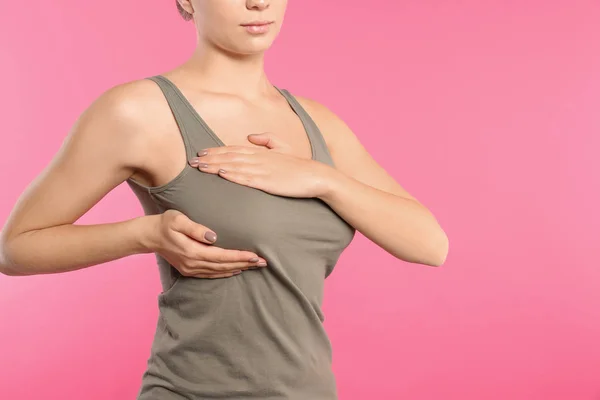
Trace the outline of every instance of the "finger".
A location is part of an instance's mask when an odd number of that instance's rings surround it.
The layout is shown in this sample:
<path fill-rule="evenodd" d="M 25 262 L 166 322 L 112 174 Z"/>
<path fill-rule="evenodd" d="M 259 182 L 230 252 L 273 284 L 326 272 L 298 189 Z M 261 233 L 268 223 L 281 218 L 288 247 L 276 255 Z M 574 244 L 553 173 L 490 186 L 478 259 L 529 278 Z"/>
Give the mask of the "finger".
<path fill-rule="evenodd" d="M 201 255 L 197 257 L 198 261 L 203 262 L 203 261 L 221 264 L 229 263 L 244 262 L 252 263 L 267 262 L 264 258 L 258 256 L 256 253 L 244 250 L 226 249 L 214 246 L 200 248 Z"/>
<path fill-rule="evenodd" d="M 233 165 L 239 168 L 241 167 L 257 165 L 260 161 L 253 157 L 253 154 L 244 154 L 227 152 L 227 153 L 215 154 L 197 159 L 193 159 L 189 162 L 190 166 L 194 167 L 206 172 L 216 172 L 223 165 Z"/>
<path fill-rule="evenodd" d="M 239 275 L 242 271 L 240 270 L 236 270 L 238 271 L 233 271 L 225 273 L 213 274 L 202 274 L 194 275 L 191 277 L 198 278 L 213 279 L 218 278 L 222 278 L 231 277 L 237 275 Z"/>
<path fill-rule="evenodd" d="M 211 164 L 231 162 L 238 163 L 251 163 L 256 162 L 256 158 L 255 158 L 257 151 L 245 152 L 226 151 L 222 150 L 224 151 L 214 152 L 197 158 L 197 163 L 195 159 L 189 164 L 206 163 Z M 267 151 L 262 149 L 259 151 Z"/>
<path fill-rule="evenodd" d="M 205 158 L 212 155 L 217 155 L 227 153 L 252 154 L 254 154 L 256 151 L 265 150 L 258 147 L 252 146 L 230 145 L 225 145 L 227 146 L 222 146 L 203 149 L 197 153 L 197 157 L 201 159 Z"/>
<path fill-rule="evenodd" d="M 235 173 L 241 175 L 255 176 L 264 175 L 264 168 L 258 165 L 245 162 L 217 162 L 215 163 L 201 163 L 198 165 L 198 169 L 203 172 L 215 174 Z"/>
<path fill-rule="evenodd" d="M 242 156 L 246 157 L 255 153 L 250 148 L 246 147 L 245 149 L 241 146 L 222 146 L 224 147 L 208 148 L 202 152 L 198 152 L 196 157 L 191 158 L 188 162 L 190 166 L 197 168 L 199 164 L 208 163 L 215 163 L 219 162 L 245 160 L 240 158 Z"/>
<path fill-rule="evenodd" d="M 262 132 L 264 133 L 251 134 L 247 136 L 249 141 L 255 144 L 259 145 L 264 146 L 270 149 L 277 149 L 284 148 L 288 147 L 287 143 L 286 143 L 271 132 Z"/>
<path fill-rule="evenodd" d="M 220 263 L 208 261 L 200 261 L 196 263 L 188 264 L 187 269 L 189 275 L 194 275 L 200 273 L 224 273 L 241 269 L 245 269 L 257 267 L 258 268 L 262 268 L 267 266 L 266 261 L 256 262 L 248 262 Z"/>
<path fill-rule="evenodd" d="M 199 242 L 207 244 L 212 244 L 216 242 L 217 238 L 217 234 L 211 230 L 207 227 L 197 223 L 188 218 L 182 219 L 175 224 L 175 228 L 178 232 L 182 233 L 191 238 Z"/>
<path fill-rule="evenodd" d="M 217 173 L 218 175 L 231 182 L 250 187 L 258 188 L 257 184 L 257 180 L 255 176 L 249 174 L 221 169 Z"/>

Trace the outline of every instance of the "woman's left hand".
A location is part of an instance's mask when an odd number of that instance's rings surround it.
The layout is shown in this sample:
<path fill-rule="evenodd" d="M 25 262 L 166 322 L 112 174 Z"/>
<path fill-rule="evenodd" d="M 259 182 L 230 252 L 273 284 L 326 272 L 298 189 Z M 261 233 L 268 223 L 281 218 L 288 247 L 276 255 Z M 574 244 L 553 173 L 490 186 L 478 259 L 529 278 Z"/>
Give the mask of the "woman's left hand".
<path fill-rule="evenodd" d="M 232 182 L 251 187 L 276 195 L 291 197 L 309 198 L 321 196 L 327 190 L 327 175 L 332 167 L 321 162 L 291 155 L 288 147 L 267 134 L 259 134 L 252 142 L 266 147 L 246 146 L 222 146 L 203 149 L 206 153 L 199 152 L 197 159 L 190 161 L 190 165 L 197 168 L 202 172 L 215 174 Z"/>

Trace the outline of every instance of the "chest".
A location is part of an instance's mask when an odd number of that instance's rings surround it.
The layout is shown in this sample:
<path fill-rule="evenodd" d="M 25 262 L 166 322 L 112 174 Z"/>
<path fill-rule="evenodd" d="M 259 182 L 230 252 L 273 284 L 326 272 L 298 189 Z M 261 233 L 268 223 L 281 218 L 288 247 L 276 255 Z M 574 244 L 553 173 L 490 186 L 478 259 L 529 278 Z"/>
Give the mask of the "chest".
<path fill-rule="evenodd" d="M 223 145 L 233 145 L 256 146 L 248 140 L 247 135 L 255 133 L 267 133 L 281 145 L 286 146 L 286 152 L 301 158 L 311 159 L 312 153 L 311 144 L 306 132 L 307 128 L 295 112 L 290 107 L 288 103 L 280 98 L 261 102 L 248 102 L 238 99 L 233 99 L 220 96 L 204 96 L 200 100 L 191 99 L 191 104 L 195 111 L 202 115 L 202 119 L 207 129 L 211 131 Z"/>
<path fill-rule="evenodd" d="M 257 189 L 237 184 L 213 174 L 207 174 L 192 168 L 188 173 L 167 189 L 153 194 L 155 200 L 165 209 L 170 208 L 176 209 L 187 215 L 190 219 L 213 230 L 218 236 L 215 246 L 232 249 L 241 249 L 262 252 L 266 245 L 273 249 L 282 250 L 288 249 L 296 254 L 304 254 L 308 257 L 336 257 L 352 240 L 355 230 L 323 201 L 317 198 L 296 198 L 273 195 Z"/>

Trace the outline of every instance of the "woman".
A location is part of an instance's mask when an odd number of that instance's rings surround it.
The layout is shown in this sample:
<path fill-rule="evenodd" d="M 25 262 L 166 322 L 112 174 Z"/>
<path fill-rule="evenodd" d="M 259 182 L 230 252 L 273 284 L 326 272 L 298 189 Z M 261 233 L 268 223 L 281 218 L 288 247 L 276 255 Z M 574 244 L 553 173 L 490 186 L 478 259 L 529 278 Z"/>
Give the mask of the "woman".
<path fill-rule="evenodd" d="M 379 166 L 367 153 L 350 129 L 325 106 L 271 85 L 263 69 L 263 57 L 280 30 L 286 6 L 286 0 L 179 0 L 177 6 L 183 17 L 196 23 L 199 42 L 194 54 L 183 64 L 167 73 L 115 86 L 101 95 L 80 117 L 51 163 L 20 197 L 3 229 L 0 264 L 6 276 L 66 272 L 140 253 L 156 253 L 163 289 L 158 298 L 160 314 L 151 354 L 137 399 L 276 399 L 329 400 L 338 398 L 331 366 L 331 346 L 323 326 L 321 304 L 324 279 L 331 273 L 342 251 L 348 246 L 357 230 L 400 260 L 434 266 L 443 265 L 448 249 L 448 239 L 432 214 Z M 127 182 L 144 206 L 145 215 L 123 222 L 83 226 L 73 223 L 121 182 Z"/>

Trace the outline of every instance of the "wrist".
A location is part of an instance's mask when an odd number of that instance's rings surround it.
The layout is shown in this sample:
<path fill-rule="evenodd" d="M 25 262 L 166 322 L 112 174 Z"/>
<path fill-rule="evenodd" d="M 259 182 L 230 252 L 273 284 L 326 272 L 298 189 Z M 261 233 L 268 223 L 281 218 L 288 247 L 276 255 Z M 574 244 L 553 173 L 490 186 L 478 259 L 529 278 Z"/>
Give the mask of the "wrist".
<path fill-rule="evenodd" d="M 149 215 L 135 218 L 131 221 L 133 225 L 133 232 L 137 253 L 153 253 L 157 247 L 157 233 L 158 231 L 157 222 L 160 215 Z"/>
<path fill-rule="evenodd" d="M 333 167 L 323 163 L 321 173 L 318 175 L 319 177 L 317 184 L 317 197 L 325 201 L 330 200 L 332 196 L 337 189 L 338 183 L 341 177 L 342 173 Z"/>

